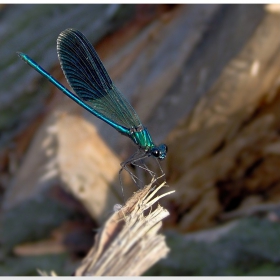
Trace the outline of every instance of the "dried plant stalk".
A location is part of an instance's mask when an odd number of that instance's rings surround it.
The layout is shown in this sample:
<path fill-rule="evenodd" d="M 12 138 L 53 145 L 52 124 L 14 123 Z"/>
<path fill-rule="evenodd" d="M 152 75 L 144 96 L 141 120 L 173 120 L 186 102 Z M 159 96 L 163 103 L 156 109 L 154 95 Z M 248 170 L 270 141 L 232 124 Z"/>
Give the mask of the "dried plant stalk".
<path fill-rule="evenodd" d="M 158 191 L 165 186 L 165 182 L 158 186 L 154 186 L 155 179 L 151 184 L 140 190 L 133 195 L 123 207 L 114 213 L 100 230 L 96 237 L 94 246 L 83 261 L 81 265 L 76 271 L 75 275 L 94 276 L 135 276 L 143 274 L 149 268 L 160 259 L 166 256 L 169 250 L 165 242 L 165 237 L 158 232 L 162 224 L 162 219 L 169 215 L 168 211 L 160 206 L 152 207 L 160 198 L 175 191 L 172 191 L 156 196 Z"/>

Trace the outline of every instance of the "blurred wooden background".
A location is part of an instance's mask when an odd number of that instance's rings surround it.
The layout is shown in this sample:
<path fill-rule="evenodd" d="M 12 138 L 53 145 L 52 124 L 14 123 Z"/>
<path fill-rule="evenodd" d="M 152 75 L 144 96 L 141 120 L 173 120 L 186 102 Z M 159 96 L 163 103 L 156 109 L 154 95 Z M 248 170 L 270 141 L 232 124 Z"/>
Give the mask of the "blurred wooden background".
<path fill-rule="evenodd" d="M 1 193 L 0 234 L 0 275 L 36 275 L 36 269 L 53 270 L 62 275 L 70 275 L 92 244 L 95 231 L 112 212 L 115 203 L 122 203 L 122 195 L 118 179 L 119 163 L 129 157 L 136 148 L 131 141 L 78 106 L 18 58 L 16 51 L 25 52 L 67 87 L 56 54 L 56 40 L 60 32 L 69 27 L 79 29 L 91 40 L 115 84 L 131 102 L 143 123 L 149 130 L 156 144 L 167 143 L 168 157 L 162 163 L 169 186 L 177 192 L 161 201 L 172 214 L 165 221 L 164 229 L 171 251 L 168 257 L 157 264 L 147 275 L 279 275 L 280 247 L 278 243 L 279 231 L 280 169 L 280 9 L 278 5 L 162 5 L 115 5 L 2 5 L 0 9 L 1 32 L 0 95 L 0 189 Z M 136 189 L 126 178 L 125 196 L 129 197 Z"/>

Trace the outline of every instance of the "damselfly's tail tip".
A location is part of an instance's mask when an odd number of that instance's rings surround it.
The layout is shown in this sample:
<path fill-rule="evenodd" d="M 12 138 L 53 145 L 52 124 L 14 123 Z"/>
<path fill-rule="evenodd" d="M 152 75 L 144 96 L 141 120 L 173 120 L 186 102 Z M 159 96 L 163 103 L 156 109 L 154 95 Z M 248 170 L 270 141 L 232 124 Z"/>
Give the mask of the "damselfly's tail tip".
<path fill-rule="evenodd" d="M 18 51 L 19 52 L 16 52 L 19 57 L 23 60 L 25 60 L 26 56 L 27 55 L 23 53 Z"/>

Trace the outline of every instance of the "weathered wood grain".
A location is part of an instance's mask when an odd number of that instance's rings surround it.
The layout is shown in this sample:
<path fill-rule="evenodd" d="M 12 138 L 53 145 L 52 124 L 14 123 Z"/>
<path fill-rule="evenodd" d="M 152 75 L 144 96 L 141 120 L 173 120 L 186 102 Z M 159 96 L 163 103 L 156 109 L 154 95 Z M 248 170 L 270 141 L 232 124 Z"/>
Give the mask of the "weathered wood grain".
<path fill-rule="evenodd" d="M 179 125 L 174 132 L 170 134 L 168 142 L 171 150 L 168 162 L 170 181 L 177 191 L 173 198 L 180 216 L 179 229 L 184 230 L 191 230 L 215 224 L 215 219 L 220 212 L 235 209 L 252 194 L 257 194 L 262 191 L 271 189 L 271 184 L 278 184 L 278 172 L 273 175 L 273 166 L 278 164 L 277 155 L 274 156 L 274 160 L 266 155 L 267 146 L 275 147 L 277 150 L 279 122 L 279 91 L 274 91 L 278 87 L 280 71 L 280 38 L 277 33 L 280 22 L 279 15 L 267 13 L 242 50 L 230 61 L 205 97 L 200 100 L 194 109 L 192 115 Z"/>

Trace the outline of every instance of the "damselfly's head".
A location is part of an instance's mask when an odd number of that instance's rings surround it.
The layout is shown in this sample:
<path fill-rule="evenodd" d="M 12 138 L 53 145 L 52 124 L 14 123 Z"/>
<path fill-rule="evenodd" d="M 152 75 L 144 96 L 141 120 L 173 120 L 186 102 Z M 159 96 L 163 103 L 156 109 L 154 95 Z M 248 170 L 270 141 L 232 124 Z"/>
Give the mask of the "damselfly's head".
<path fill-rule="evenodd" d="M 151 150 L 151 154 L 155 157 L 160 159 L 161 160 L 165 159 L 168 149 L 166 145 L 165 144 L 161 144 L 158 146 L 154 146 Z"/>

